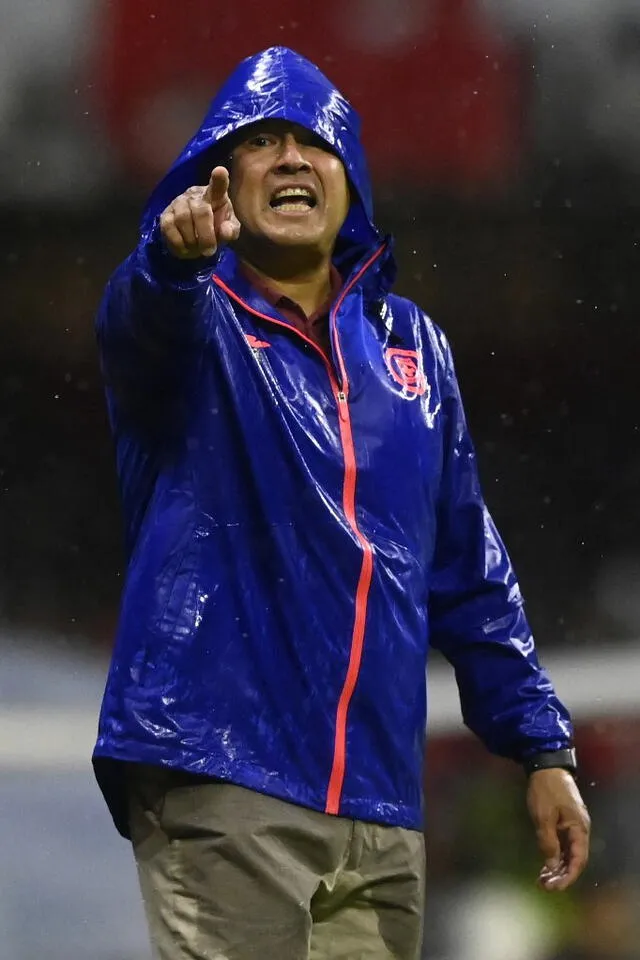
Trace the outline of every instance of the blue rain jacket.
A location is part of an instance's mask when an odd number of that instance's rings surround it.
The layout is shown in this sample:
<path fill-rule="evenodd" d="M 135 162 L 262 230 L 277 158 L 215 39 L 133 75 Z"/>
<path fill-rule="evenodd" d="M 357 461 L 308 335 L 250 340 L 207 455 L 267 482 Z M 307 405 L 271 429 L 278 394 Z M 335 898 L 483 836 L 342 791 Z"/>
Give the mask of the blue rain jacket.
<path fill-rule="evenodd" d="M 465 722 L 492 751 L 517 760 L 536 752 L 564 748 L 572 742 L 568 715 L 539 666 L 514 570 L 482 498 L 449 347 L 443 334 L 416 305 L 390 292 L 394 271 L 390 244 L 373 225 L 370 188 L 359 138 L 359 121 L 352 108 L 315 66 L 288 49 L 273 48 L 243 62 L 215 99 L 204 123 L 149 200 L 138 247 L 110 279 L 99 314 L 98 338 L 115 441 L 129 557 L 118 634 L 106 687 L 94 757 L 95 771 L 120 831 L 127 836 L 122 761 L 163 765 L 222 779 L 326 813 L 417 829 L 422 827 L 422 776 L 426 718 L 426 665 L 429 645 L 440 649 L 455 667 Z M 285 118 L 318 133 L 343 160 L 354 191 L 353 203 L 334 255 L 345 284 L 330 314 L 332 355 L 326 356 L 299 333 L 248 283 L 228 247 L 216 260 L 184 262 L 169 256 L 158 234 L 158 216 L 168 203 L 225 157 L 225 138 L 244 125 L 268 118 Z"/>

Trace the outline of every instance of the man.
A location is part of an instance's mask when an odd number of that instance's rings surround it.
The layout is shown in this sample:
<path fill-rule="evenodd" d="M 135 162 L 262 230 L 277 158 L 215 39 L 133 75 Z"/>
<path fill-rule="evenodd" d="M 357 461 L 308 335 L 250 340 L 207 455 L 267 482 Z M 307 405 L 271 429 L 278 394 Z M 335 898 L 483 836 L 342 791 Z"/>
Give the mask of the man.
<path fill-rule="evenodd" d="M 541 883 L 559 891 L 575 881 L 587 859 L 588 818 L 574 782 L 570 721 L 538 663 L 509 558 L 484 506 L 447 340 L 417 306 L 390 293 L 394 269 L 390 243 L 373 225 L 369 184 L 354 110 L 314 65 L 286 48 L 273 48 L 243 62 L 217 96 L 202 127 L 152 195 L 144 216 L 140 245 L 111 279 L 99 314 L 98 333 L 114 435 L 130 555 L 119 630 L 101 716 L 94 766 L 120 832 L 132 840 L 153 941 L 162 959 L 416 958 L 419 952 L 424 878 L 422 775 L 425 721 L 425 669 L 429 644 L 443 651 L 455 667 L 465 721 L 492 750 L 524 764 L 529 775 L 528 800 L 545 863 Z"/>

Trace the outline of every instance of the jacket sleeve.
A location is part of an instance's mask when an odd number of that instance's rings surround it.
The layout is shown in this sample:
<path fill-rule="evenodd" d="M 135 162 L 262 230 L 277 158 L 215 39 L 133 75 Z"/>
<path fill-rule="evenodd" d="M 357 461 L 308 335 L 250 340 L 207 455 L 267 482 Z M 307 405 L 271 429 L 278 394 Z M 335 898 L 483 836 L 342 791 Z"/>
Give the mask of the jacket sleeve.
<path fill-rule="evenodd" d="M 536 753 L 566 748 L 573 741 L 570 717 L 539 664 L 531 631 L 523 607 L 523 598 L 506 549 L 483 500 L 479 484 L 475 452 L 468 431 L 449 346 L 443 336 L 445 365 L 441 398 L 444 440 L 443 463 L 438 506 L 436 540 L 429 601 L 431 644 L 443 653 L 455 669 L 464 722 L 484 743 L 491 752 L 520 761 Z"/>
<path fill-rule="evenodd" d="M 211 307 L 211 274 L 214 263 L 213 258 L 185 261 L 173 257 L 164 247 L 157 219 L 152 228 L 143 235 L 136 249 L 117 269 L 108 283 L 98 311 L 96 329 L 100 361 L 107 389 L 109 409 L 112 420 L 130 416 L 134 419 L 159 419 L 188 379 L 206 338 L 213 313 Z"/>
<path fill-rule="evenodd" d="M 151 229 L 143 234 L 136 250 L 117 268 L 107 285 L 97 316 L 97 333 L 100 350 L 107 362 L 120 351 L 134 351 L 139 360 L 147 359 L 154 363 L 160 355 L 206 337 L 206 312 L 202 309 L 215 259 L 181 260 L 171 255 L 165 247 L 161 236 L 157 217 Z"/>

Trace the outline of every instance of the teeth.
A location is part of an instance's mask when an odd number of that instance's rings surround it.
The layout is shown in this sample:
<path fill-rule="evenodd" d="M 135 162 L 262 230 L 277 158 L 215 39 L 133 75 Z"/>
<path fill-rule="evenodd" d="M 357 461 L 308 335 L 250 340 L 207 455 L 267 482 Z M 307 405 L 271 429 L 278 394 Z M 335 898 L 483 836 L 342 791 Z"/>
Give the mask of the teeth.
<path fill-rule="evenodd" d="M 301 196 L 313 199 L 313 194 L 307 188 L 297 187 L 288 187 L 280 189 L 276 192 L 273 199 L 277 200 L 283 197 L 297 196 Z"/>
<path fill-rule="evenodd" d="M 291 201 L 286 201 L 283 203 L 279 204 L 276 210 L 283 210 L 299 212 L 303 212 L 307 213 L 311 209 L 308 204 Z"/>

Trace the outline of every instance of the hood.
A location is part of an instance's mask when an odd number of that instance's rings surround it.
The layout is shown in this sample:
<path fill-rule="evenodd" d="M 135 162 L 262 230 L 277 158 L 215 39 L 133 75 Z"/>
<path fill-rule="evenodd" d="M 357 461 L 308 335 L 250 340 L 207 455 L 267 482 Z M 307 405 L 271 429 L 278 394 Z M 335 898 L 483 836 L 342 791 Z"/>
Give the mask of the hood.
<path fill-rule="evenodd" d="M 202 157 L 208 151 L 211 155 L 211 167 L 224 158 L 224 140 L 245 126 L 267 119 L 282 119 L 302 125 L 322 138 L 342 160 L 354 191 L 353 202 L 340 234 L 340 248 L 370 248 L 382 239 L 374 224 L 370 182 L 364 153 L 360 140 L 360 120 L 354 108 L 315 65 L 297 53 L 285 47 L 272 47 L 242 61 L 218 92 L 201 126 L 153 192 L 146 206 L 142 223 L 143 232 L 149 230 L 154 219 L 176 196 L 201 179 Z"/>

